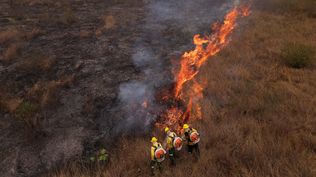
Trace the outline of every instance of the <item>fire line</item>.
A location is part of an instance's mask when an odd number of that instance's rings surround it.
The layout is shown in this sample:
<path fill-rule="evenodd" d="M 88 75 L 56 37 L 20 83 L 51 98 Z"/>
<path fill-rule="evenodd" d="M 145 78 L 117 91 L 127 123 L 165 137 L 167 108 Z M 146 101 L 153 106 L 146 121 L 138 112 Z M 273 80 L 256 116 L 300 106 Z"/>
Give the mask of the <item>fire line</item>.
<path fill-rule="evenodd" d="M 198 74 L 201 67 L 207 60 L 218 53 L 229 44 L 231 35 L 237 24 L 237 18 L 247 16 L 250 14 L 250 6 L 241 6 L 239 7 L 235 7 L 230 11 L 226 15 L 223 23 L 214 23 L 212 29 L 213 33 L 208 36 L 194 35 L 193 40 L 195 47 L 195 49 L 184 53 L 180 59 L 180 68 L 178 72 L 175 72 L 174 77 L 176 81 L 174 86 L 174 90 L 172 94 L 168 95 L 169 99 L 176 103 L 169 107 L 160 117 L 156 125 L 157 127 L 162 128 L 167 126 L 179 130 L 181 125 L 188 122 L 202 118 L 201 105 L 200 107 L 199 101 L 203 96 L 203 85 L 197 82 L 195 78 Z M 184 89 L 184 85 L 191 81 L 194 84 L 188 85 L 188 89 Z M 185 109 L 180 107 L 178 103 L 185 104 Z"/>

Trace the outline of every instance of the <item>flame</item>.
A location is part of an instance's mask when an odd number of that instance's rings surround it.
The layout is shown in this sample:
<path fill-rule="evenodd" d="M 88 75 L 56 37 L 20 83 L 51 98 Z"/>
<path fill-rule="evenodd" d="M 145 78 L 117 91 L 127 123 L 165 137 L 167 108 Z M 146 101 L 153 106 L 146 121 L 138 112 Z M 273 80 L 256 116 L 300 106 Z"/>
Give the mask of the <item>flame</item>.
<path fill-rule="evenodd" d="M 162 128 L 166 126 L 172 127 L 177 130 L 181 130 L 180 125 L 186 122 L 202 118 L 202 114 L 201 107 L 198 101 L 203 98 L 203 86 L 197 82 L 194 78 L 198 74 L 201 67 L 209 58 L 215 55 L 228 45 L 230 41 L 230 37 L 232 33 L 235 28 L 238 17 L 248 16 L 250 13 L 250 6 L 244 6 L 242 7 L 236 7 L 227 13 L 224 20 L 222 24 L 220 23 L 216 23 L 212 25 L 212 29 L 213 33 L 211 35 L 202 37 L 202 36 L 198 34 L 193 36 L 193 42 L 195 46 L 195 49 L 184 53 L 180 59 L 180 67 L 179 71 L 175 73 L 175 77 L 176 81 L 173 95 L 173 99 L 182 101 L 183 102 L 187 102 L 185 112 L 178 107 L 172 107 L 166 110 L 166 113 L 162 117 L 164 118 L 158 123 L 156 123 L 157 126 Z M 190 81 L 194 83 L 188 86 L 188 91 L 185 92 L 183 88 L 185 84 Z"/>
<path fill-rule="evenodd" d="M 183 86 L 185 83 L 193 79 L 199 72 L 200 67 L 204 64 L 207 59 L 215 55 L 220 51 L 226 46 L 227 46 L 230 41 L 230 36 L 236 26 L 236 21 L 239 15 L 243 16 L 249 14 L 249 10 L 243 9 L 241 10 L 236 7 L 228 13 L 225 18 L 223 24 L 219 24 L 217 23 L 213 25 L 213 29 L 215 32 L 209 36 L 202 37 L 198 34 L 193 37 L 193 42 L 196 46 L 194 50 L 187 52 L 181 57 L 180 70 L 175 77 L 177 78 L 175 89 L 175 95 L 178 99 L 180 97 Z"/>

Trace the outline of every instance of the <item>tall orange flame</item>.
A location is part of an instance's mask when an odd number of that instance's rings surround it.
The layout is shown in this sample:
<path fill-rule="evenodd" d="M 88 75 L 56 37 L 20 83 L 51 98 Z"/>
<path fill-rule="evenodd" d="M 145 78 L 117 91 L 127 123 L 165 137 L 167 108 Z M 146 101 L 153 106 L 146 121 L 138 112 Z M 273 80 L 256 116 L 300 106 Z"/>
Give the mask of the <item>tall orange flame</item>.
<path fill-rule="evenodd" d="M 195 45 L 195 49 L 189 52 L 185 52 L 182 56 L 180 60 L 180 67 L 179 71 L 175 75 L 176 81 L 174 91 L 174 99 L 183 101 L 188 100 L 185 112 L 175 106 L 166 111 L 165 117 L 163 120 L 163 122 L 157 123 L 158 127 L 169 126 L 173 127 L 179 130 L 179 125 L 189 121 L 189 119 L 198 119 L 202 117 L 201 107 L 197 101 L 203 97 L 203 86 L 198 83 L 194 80 L 195 76 L 199 73 L 200 67 L 211 57 L 215 55 L 228 45 L 230 41 L 230 37 L 232 33 L 235 28 L 238 17 L 249 16 L 249 6 L 242 7 L 235 7 L 226 15 L 223 24 L 215 23 L 212 28 L 213 32 L 210 36 L 206 36 L 202 37 L 198 34 L 194 36 L 193 41 Z M 185 84 L 192 80 L 193 84 L 187 89 L 189 90 L 188 94 L 185 94 L 183 88 Z M 195 113 L 193 118 L 192 114 L 194 109 Z"/>
<path fill-rule="evenodd" d="M 235 8 L 229 12 L 226 16 L 224 21 L 222 25 L 218 24 L 213 25 L 213 29 L 215 32 L 210 36 L 202 37 L 198 34 L 194 36 L 193 41 L 196 46 L 194 50 L 185 53 L 181 58 L 181 67 L 179 72 L 177 73 L 176 78 L 175 97 L 179 98 L 184 84 L 189 81 L 193 79 L 198 73 L 200 68 L 207 59 L 215 55 L 225 47 L 229 42 L 229 37 L 233 31 L 236 26 L 236 21 L 239 15 L 248 15 L 248 10 L 242 9 Z M 203 46 L 208 45 L 205 47 Z"/>

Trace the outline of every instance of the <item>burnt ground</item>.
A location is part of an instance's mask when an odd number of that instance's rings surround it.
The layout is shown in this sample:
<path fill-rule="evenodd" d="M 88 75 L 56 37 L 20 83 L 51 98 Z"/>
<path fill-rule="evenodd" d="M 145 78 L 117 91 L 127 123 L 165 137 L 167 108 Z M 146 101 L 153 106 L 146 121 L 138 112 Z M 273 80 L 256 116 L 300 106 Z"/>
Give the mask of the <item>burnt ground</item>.
<path fill-rule="evenodd" d="M 183 18 L 158 17 L 160 12 L 154 11 L 148 15 L 148 11 L 156 7 L 155 1 L 91 0 L 72 0 L 67 3 L 60 0 L 22 0 L 18 2 L 6 0 L 1 0 L 0 5 L 0 121 L 0 167 L 0 176 L 35 176 L 69 160 L 78 158 L 87 151 L 91 150 L 101 142 L 107 149 L 113 141 L 109 137 L 118 131 L 112 130 L 120 124 L 124 124 L 123 112 L 118 107 L 118 89 L 120 84 L 134 80 L 140 80 L 145 77 L 141 66 L 137 67 L 132 59 L 139 43 L 143 46 L 151 48 L 155 56 L 160 59 L 160 65 L 164 67 L 166 82 L 170 82 L 172 78 L 170 72 L 171 63 L 169 59 L 177 58 L 183 50 L 189 48 L 192 35 L 197 32 L 208 28 L 211 21 L 216 19 L 213 13 L 213 19 L 200 20 L 197 25 L 194 19 L 188 23 L 182 23 Z M 222 5 L 221 1 L 212 1 L 212 5 Z M 167 1 L 162 1 L 166 7 L 170 6 Z M 203 4 L 206 0 L 199 0 Z"/>
<path fill-rule="evenodd" d="M 16 119 L 14 113 L 1 111 L 1 144 L 0 148 L 1 156 L 1 176 L 31 176 L 50 168 L 57 163 L 81 154 L 84 150 L 83 143 L 88 137 L 98 136 L 96 120 L 101 109 L 112 104 L 116 98 L 118 85 L 138 76 L 130 58 L 133 42 L 137 36 L 142 35 L 139 26 L 142 22 L 143 10 L 143 3 L 117 3 L 106 1 L 73 1 L 67 5 L 61 1 L 53 2 L 29 4 L 15 4 L 11 8 L 8 3 L 1 1 L 1 26 L 3 30 L 11 26 L 26 33 L 35 29 L 40 29 L 41 33 L 24 43 L 18 56 L 9 62 L 1 62 L 0 70 L 1 90 L 5 90 L 5 94 L 27 100 L 28 93 L 35 83 L 61 80 L 65 77 L 73 77 L 74 81 L 68 86 L 60 88 L 54 96 L 58 97 L 58 102 L 52 106 L 44 107 L 34 116 L 39 116 L 40 124 L 30 130 L 23 121 Z M 54 59 L 54 63 L 49 70 L 39 71 L 35 68 L 20 71 L 17 65 L 27 59 L 26 55 L 32 55 L 34 51 L 39 52 Z M 109 15 L 116 16 L 113 22 L 106 27 L 104 20 Z M 69 18 L 66 13 L 73 13 L 69 16 L 74 16 L 74 22 L 69 23 L 62 20 Z M 6 46 L 1 45 L 1 51 L 5 50 Z M 72 9 L 67 12 L 67 8 Z"/>

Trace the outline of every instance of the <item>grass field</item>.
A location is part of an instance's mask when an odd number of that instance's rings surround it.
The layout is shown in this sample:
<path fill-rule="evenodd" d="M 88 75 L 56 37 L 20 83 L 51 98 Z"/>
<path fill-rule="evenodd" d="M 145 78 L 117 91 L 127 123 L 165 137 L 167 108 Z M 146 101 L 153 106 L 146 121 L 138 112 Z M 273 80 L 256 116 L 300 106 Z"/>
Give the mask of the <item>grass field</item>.
<path fill-rule="evenodd" d="M 297 1 L 280 0 L 274 1 L 256 1 L 251 15 L 244 20 L 233 36 L 231 44 L 217 56 L 209 60 L 200 73 L 199 79 L 207 82 L 207 86 L 204 92 L 205 97 L 202 103 L 203 107 L 203 120 L 192 124 L 202 133 L 201 150 L 201 158 L 196 162 L 186 152 L 181 152 L 177 160 L 178 164 L 175 168 L 170 168 L 167 160 L 164 164 L 164 169 L 162 173 L 155 176 L 189 176 L 200 177 L 204 176 L 225 177 L 241 176 L 246 177 L 316 177 L 316 81 L 315 58 L 313 52 L 306 54 L 309 62 L 298 70 L 287 63 L 288 56 L 283 54 L 285 50 L 292 43 L 301 44 L 312 50 L 316 50 L 316 20 L 314 12 L 315 2 L 311 0 Z M 110 155 L 110 160 L 104 168 L 85 166 L 72 163 L 64 168 L 55 171 L 49 176 L 56 177 L 78 177 L 107 176 L 105 177 L 149 176 L 149 154 L 150 142 L 149 137 L 137 138 L 122 138 Z M 293 53 L 297 53 L 295 47 Z"/>

